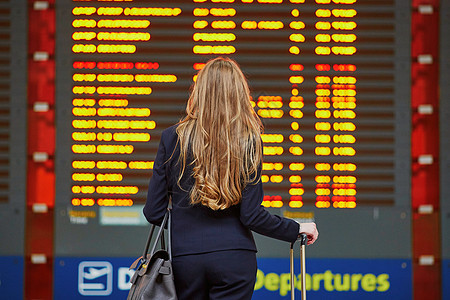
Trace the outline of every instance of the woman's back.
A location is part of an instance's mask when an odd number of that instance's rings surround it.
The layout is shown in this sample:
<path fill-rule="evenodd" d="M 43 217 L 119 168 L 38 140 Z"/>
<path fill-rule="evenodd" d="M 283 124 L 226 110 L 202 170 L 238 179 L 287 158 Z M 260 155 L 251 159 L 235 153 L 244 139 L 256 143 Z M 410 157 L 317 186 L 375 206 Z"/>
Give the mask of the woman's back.
<path fill-rule="evenodd" d="M 192 205 L 190 197 L 190 191 L 195 181 L 191 175 L 193 167 L 188 159 L 184 174 L 180 181 L 178 175 L 182 169 L 178 160 L 180 149 L 177 139 L 176 126 L 172 126 L 163 132 L 157 156 L 155 160 L 152 180 L 150 182 L 144 214 L 151 223 L 160 223 L 167 208 L 169 194 L 172 198 L 172 227 L 173 233 L 172 249 L 174 256 L 232 249 L 243 249 L 257 251 L 250 229 L 280 239 L 294 242 L 298 234 L 298 224 L 290 220 L 286 222 L 280 217 L 271 215 L 260 206 L 263 196 L 263 189 L 260 179 L 260 169 L 254 181 L 248 184 L 243 190 L 240 203 L 225 209 L 213 210 L 199 203 Z"/>
<path fill-rule="evenodd" d="M 262 157 L 261 140 L 262 123 L 252 108 L 250 100 L 250 93 L 247 82 L 242 72 L 234 61 L 223 58 L 219 58 L 210 62 L 200 71 L 189 99 L 186 110 L 186 117 L 178 124 L 177 131 L 181 152 L 179 157 L 183 174 L 189 156 L 192 160 L 188 162 L 194 166 L 191 173 L 195 181 L 190 191 L 193 204 L 200 203 L 214 210 L 224 209 L 240 202 L 242 190 L 249 182 L 254 180 Z"/>
<path fill-rule="evenodd" d="M 199 74 L 187 104 L 186 117 L 177 124 L 163 131 L 153 169 L 153 175 L 150 181 L 144 215 L 150 223 L 160 224 L 172 198 L 172 247 L 175 282 L 179 299 L 251 299 L 256 272 L 256 247 L 251 231 L 289 242 L 295 242 L 301 228 L 295 221 L 272 215 L 261 206 L 264 194 L 261 180 L 262 160 L 261 123 L 250 103 L 250 94 L 246 79 L 235 62 L 229 59 L 219 58 L 208 62 Z"/>

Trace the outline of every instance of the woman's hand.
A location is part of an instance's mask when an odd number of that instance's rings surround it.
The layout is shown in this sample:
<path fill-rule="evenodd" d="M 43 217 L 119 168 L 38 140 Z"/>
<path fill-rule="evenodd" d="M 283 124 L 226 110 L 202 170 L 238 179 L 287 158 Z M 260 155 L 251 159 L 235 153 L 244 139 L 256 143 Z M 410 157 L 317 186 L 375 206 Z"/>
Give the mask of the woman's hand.
<path fill-rule="evenodd" d="M 300 233 L 304 233 L 307 235 L 308 239 L 307 245 L 310 245 L 314 243 L 317 239 L 319 234 L 317 229 L 316 224 L 311 222 L 312 223 L 301 223 L 301 228 Z"/>

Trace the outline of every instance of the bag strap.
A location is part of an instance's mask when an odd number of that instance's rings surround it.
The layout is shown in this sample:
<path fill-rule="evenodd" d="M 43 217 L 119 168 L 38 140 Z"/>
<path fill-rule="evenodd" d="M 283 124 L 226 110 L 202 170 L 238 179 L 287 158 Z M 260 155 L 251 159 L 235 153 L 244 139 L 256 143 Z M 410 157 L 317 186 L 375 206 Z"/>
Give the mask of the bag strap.
<path fill-rule="evenodd" d="M 141 259 L 145 260 L 149 249 L 152 238 L 156 225 L 153 224 L 150 231 L 146 244 L 144 249 L 143 256 L 142 254 Z"/>
<path fill-rule="evenodd" d="M 143 255 L 136 259 L 131 265 L 129 269 L 135 269 L 139 263 L 144 263 L 145 259 L 146 261 L 147 254 L 152 238 L 155 229 L 155 225 L 152 225 L 151 228 L 144 250 Z"/>
<path fill-rule="evenodd" d="M 156 238 L 152 247 L 150 258 L 154 253 L 159 240 L 161 240 L 161 248 L 168 252 L 170 261 L 172 261 L 171 240 L 171 203 L 170 203 L 165 214 Z M 130 267 L 130 270 L 136 268 L 139 262 L 142 263 L 146 260 L 148 252 L 156 226 L 154 223 L 151 227 L 144 250 L 143 255 L 135 260 Z M 166 248 L 164 236 L 164 230 L 167 224 L 168 232 L 168 248 Z"/>
<path fill-rule="evenodd" d="M 171 245 L 170 238 L 171 240 L 170 231 L 171 233 L 170 227 L 170 223 L 171 215 L 169 207 L 164 217 L 157 234 L 157 237 L 153 244 L 150 254 L 153 255 L 156 249 L 157 244 L 161 239 L 161 245 L 162 249 L 167 250 L 168 250 L 171 257 Z M 144 250 L 143 254 L 141 258 L 145 259 L 148 253 L 153 236 L 156 226 L 157 225 L 153 224 L 149 233 L 149 234 Z M 168 234 L 169 242 L 168 249 L 166 249 L 164 235 L 163 236 L 164 229 L 167 224 L 168 228 Z"/>
<path fill-rule="evenodd" d="M 155 241 L 153 245 L 152 249 L 150 253 L 150 257 L 151 255 L 152 257 L 155 252 L 157 245 L 158 241 L 162 240 L 161 241 L 161 247 L 162 246 L 164 246 L 163 249 L 166 250 L 170 250 L 165 248 L 165 244 L 162 241 L 164 238 L 164 236 L 163 236 L 166 225 L 168 226 L 168 230 L 170 235 L 170 221 L 168 225 L 168 221 L 171 213 L 169 208 L 168 208 L 165 215 L 164 214 L 164 218 L 161 224 Z M 170 257 L 169 257 L 170 259 L 172 258 Z M 169 239 L 170 241 L 170 236 Z"/>
<path fill-rule="evenodd" d="M 169 207 L 168 210 L 168 243 L 168 248 L 169 258 L 171 262 L 172 260 L 172 256 L 171 233 L 171 207 Z"/>

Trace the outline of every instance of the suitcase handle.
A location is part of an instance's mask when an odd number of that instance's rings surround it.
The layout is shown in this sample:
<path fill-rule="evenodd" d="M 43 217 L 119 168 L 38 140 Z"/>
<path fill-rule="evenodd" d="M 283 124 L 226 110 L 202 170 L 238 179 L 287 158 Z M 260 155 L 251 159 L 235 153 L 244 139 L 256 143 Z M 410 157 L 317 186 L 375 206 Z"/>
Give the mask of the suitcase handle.
<path fill-rule="evenodd" d="M 307 235 L 305 233 L 301 233 L 299 237 L 300 242 L 301 246 L 301 293 L 302 297 L 301 298 L 302 300 L 306 300 L 306 267 L 305 250 L 308 239 Z M 290 253 L 290 270 L 291 296 L 291 300 L 295 299 L 294 276 L 294 246 L 295 242 L 293 242 L 292 244 L 291 242 Z"/>
<path fill-rule="evenodd" d="M 305 233 L 301 233 L 299 238 L 301 245 L 306 245 L 308 240 L 307 234 Z"/>

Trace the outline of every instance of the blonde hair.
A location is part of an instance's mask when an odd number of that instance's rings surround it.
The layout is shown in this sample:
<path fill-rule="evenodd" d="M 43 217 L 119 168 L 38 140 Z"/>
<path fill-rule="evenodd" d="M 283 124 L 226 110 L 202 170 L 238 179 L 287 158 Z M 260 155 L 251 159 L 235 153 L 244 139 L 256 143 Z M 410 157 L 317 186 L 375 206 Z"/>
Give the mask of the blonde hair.
<path fill-rule="evenodd" d="M 218 58 L 208 61 L 198 75 L 187 103 L 186 116 L 179 123 L 176 129 L 180 146 L 180 155 L 181 171 L 178 181 L 178 185 L 185 171 L 187 158 L 193 158 L 190 163 L 193 167 L 192 177 L 196 180 L 190 192 L 191 204 L 202 204 L 214 210 L 222 210 L 230 207 L 240 202 L 243 188 L 251 182 L 257 179 L 258 168 L 262 158 L 261 134 L 263 127 L 261 122 L 252 107 L 249 88 L 245 77 L 236 62 L 228 58 Z"/>

